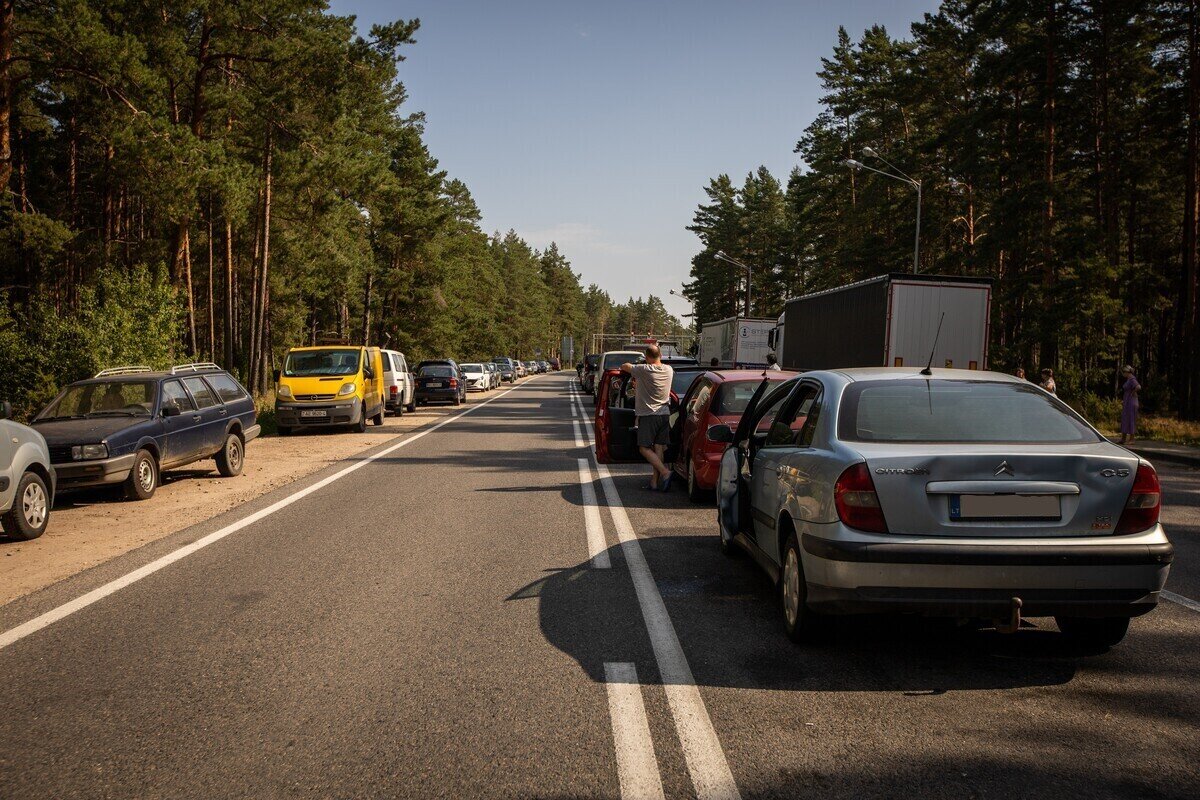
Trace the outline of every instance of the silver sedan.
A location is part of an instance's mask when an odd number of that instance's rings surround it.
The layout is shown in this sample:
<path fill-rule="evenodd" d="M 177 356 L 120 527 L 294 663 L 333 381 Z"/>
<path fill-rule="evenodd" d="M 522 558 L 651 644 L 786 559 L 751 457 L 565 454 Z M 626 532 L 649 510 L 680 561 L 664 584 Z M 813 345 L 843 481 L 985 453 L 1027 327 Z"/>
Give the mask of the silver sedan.
<path fill-rule="evenodd" d="M 1160 492 L 1157 474 L 1148 462 L 1108 441 L 1064 403 L 1030 383 L 1005 375 L 978 371 L 880 368 L 811 372 L 768 392 L 764 381 L 735 432 L 724 425 L 708 429 L 710 440 L 727 442 L 718 485 L 718 520 L 723 550 L 746 549 L 778 584 L 786 631 L 797 642 L 811 637 L 835 614 L 905 612 L 986 621 L 1005 631 L 1015 631 L 1023 616 L 1054 616 L 1062 633 L 1089 647 L 1109 647 L 1123 639 L 1131 618 L 1154 609 L 1174 552 L 1159 522 Z"/>

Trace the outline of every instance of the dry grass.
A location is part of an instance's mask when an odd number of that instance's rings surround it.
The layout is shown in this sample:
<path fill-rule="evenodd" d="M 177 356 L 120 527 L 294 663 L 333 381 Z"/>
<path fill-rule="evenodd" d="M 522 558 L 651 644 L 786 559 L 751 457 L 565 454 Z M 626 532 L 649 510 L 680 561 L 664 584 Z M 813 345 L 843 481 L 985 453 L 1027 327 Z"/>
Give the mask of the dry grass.
<path fill-rule="evenodd" d="M 1172 417 L 1154 416 L 1138 416 L 1136 439 L 1159 441 L 1187 445 L 1200 446 L 1200 422 L 1180 420 Z M 1102 432 L 1107 435 L 1120 436 L 1116 431 L 1117 425 L 1111 423 L 1099 426 Z"/>

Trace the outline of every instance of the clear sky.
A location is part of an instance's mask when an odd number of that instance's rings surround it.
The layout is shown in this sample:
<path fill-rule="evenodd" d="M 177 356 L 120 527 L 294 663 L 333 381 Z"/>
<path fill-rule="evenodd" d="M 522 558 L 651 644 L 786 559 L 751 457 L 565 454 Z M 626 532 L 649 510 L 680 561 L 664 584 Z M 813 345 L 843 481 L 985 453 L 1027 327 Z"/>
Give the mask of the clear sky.
<path fill-rule="evenodd" d="M 884 24 L 894 36 L 907 36 L 910 24 L 938 6 L 935 0 L 765 0 L 672 2 L 657 0 L 331 0 L 334 12 L 357 15 L 363 33 L 371 23 L 417 17 L 422 21 L 416 45 L 408 47 L 400 72 L 410 95 L 409 110 L 427 113 L 427 144 L 444 169 L 467 183 L 482 211 L 485 230 L 514 230 L 540 249 L 555 240 L 586 283 L 597 283 L 617 300 L 657 293 L 676 315 L 690 310 L 685 300 L 667 295 L 686 281 L 699 240 L 686 230 L 709 178 L 726 171 L 737 181 L 762 164 L 784 181 L 798 161 L 793 145 L 819 110 L 820 89 L 815 74 L 834 45 L 839 24 L 856 39 L 872 24 Z"/>

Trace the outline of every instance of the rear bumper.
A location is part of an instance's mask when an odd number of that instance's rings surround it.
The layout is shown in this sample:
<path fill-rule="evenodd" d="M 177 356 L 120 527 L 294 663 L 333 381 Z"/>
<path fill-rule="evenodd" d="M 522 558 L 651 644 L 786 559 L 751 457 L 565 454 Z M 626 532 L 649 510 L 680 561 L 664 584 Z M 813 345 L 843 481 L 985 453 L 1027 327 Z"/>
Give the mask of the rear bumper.
<path fill-rule="evenodd" d="M 805 533 L 801 539 L 810 605 L 817 610 L 845 614 L 896 611 L 945 616 L 993 618 L 1008 616 L 1013 597 L 1020 597 L 1025 616 L 1137 616 L 1153 609 L 1167 578 L 1174 552 L 1160 526 L 1138 535 L 1035 543 L 1010 540 L 991 542 L 951 540 L 888 541 L 889 537 L 852 531 L 840 525 L 828 526 L 840 535 L 829 537 Z"/>
<path fill-rule="evenodd" d="M 275 408 L 277 424 L 287 427 L 326 427 L 351 424 L 360 419 L 361 401 L 356 397 L 347 402 L 327 403 L 290 403 L 276 402 Z M 322 411 L 326 412 L 324 417 L 301 416 L 301 411 Z"/>
<path fill-rule="evenodd" d="M 62 491 L 78 488 L 118 484 L 126 480 L 133 466 L 136 454 L 129 454 L 103 459 L 54 464 L 53 469 L 56 476 L 57 490 Z"/>
<path fill-rule="evenodd" d="M 451 402 L 459 397 L 459 392 L 457 388 L 441 388 L 437 389 L 418 389 L 415 394 L 415 399 L 423 401 L 440 401 Z"/>

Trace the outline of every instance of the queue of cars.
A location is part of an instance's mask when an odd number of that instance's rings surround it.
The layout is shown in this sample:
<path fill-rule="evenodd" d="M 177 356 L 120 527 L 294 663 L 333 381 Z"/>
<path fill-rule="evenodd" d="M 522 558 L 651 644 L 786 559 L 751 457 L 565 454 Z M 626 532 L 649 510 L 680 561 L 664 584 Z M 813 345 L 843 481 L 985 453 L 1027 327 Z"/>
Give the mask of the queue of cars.
<path fill-rule="evenodd" d="M 665 456 L 697 502 L 716 495 L 718 540 L 726 554 L 748 553 L 777 586 L 786 634 L 798 643 L 820 637 L 838 615 L 901 612 L 990 624 L 1002 631 L 1015 631 L 1024 617 L 1053 617 L 1064 636 L 1087 648 L 1107 648 L 1123 640 L 1131 619 L 1155 608 L 1175 552 L 1160 523 L 1161 493 L 1157 476 L 1149 462 L 1112 443 L 1057 397 L 1019 378 L 977 370 L 900 368 L 843 369 L 800 373 L 680 368 L 672 392 L 671 444 Z M 599 372 L 595 421 L 597 460 L 603 462 L 639 460 L 630 377 L 613 367 Z"/>

